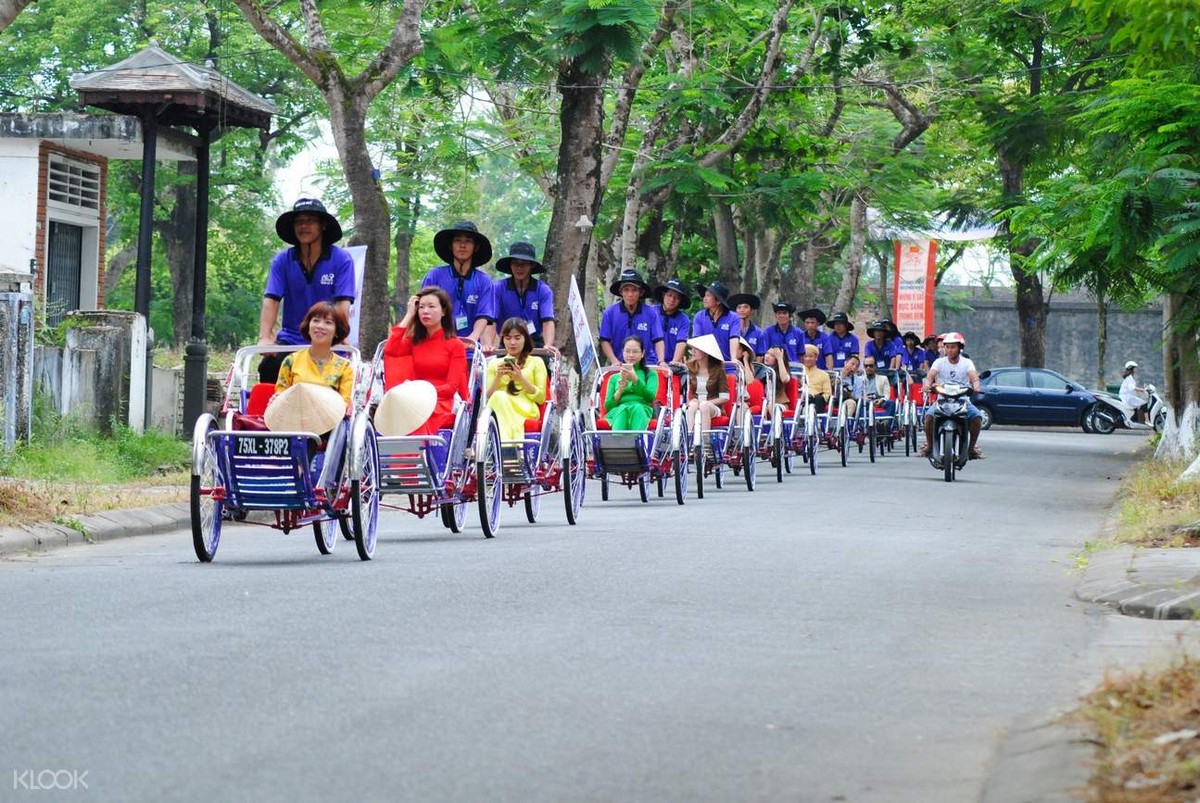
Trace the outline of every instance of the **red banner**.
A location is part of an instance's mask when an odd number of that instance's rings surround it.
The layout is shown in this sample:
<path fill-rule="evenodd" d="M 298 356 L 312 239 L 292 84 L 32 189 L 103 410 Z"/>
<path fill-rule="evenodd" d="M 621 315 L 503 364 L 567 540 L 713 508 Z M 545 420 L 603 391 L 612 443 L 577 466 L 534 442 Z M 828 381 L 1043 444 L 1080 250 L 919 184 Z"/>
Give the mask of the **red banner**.
<path fill-rule="evenodd" d="M 934 330 L 934 291 L 935 287 L 937 240 L 916 241 L 896 241 L 895 246 L 895 263 L 893 289 L 893 319 L 901 332 L 912 331 L 917 333 L 922 339 Z"/>

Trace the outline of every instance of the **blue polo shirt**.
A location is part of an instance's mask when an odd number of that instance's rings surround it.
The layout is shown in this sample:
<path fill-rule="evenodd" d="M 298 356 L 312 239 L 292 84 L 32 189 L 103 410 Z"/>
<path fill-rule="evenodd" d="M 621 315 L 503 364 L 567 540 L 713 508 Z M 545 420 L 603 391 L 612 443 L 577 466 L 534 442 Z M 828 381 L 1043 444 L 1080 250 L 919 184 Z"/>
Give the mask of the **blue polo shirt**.
<path fill-rule="evenodd" d="M 299 333 L 299 325 L 311 307 L 319 301 L 337 302 L 344 299 L 353 302 L 356 297 L 355 277 L 352 257 L 346 250 L 332 245 L 326 247 L 315 265 L 311 275 L 306 273 L 299 259 L 299 247 L 290 247 L 277 253 L 271 263 L 263 295 L 281 302 L 282 312 L 281 328 L 276 337 L 277 343 L 291 345 L 304 345 L 309 342 Z"/>
<path fill-rule="evenodd" d="M 846 361 L 850 355 L 860 353 L 858 338 L 849 332 L 843 337 L 839 337 L 835 331 L 826 335 L 828 345 L 833 356 L 833 364 L 836 369 L 844 366 Z"/>
<path fill-rule="evenodd" d="M 910 353 L 906 347 L 902 347 L 899 352 L 901 357 L 901 367 L 911 371 L 916 370 L 920 368 L 920 364 L 925 358 L 925 354 L 923 349 L 919 348 Z"/>
<path fill-rule="evenodd" d="M 735 337 L 740 329 L 740 319 L 735 312 L 729 312 L 714 321 L 706 309 L 701 309 L 693 318 L 692 337 L 699 337 L 705 334 L 712 334 L 716 337 L 725 360 L 731 360 L 731 349 L 730 345 L 731 337 Z"/>
<path fill-rule="evenodd" d="M 789 326 L 787 330 L 783 330 L 776 324 L 766 329 L 765 335 L 767 348 L 781 348 L 787 356 L 790 365 L 798 365 L 803 349 L 801 338 L 802 330 L 794 326 Z"/>
<path fill-rule="evenodd" d="M 749 329 L 742 330 L 742 322 L 739 318 L 738 326 L 734 330 L 736 335 L 742 337 L 750 343 L 755 355 L 760 356 L 764 355 L 767 348 L 765 330 L 749 321 Z"/>
<path fill-rule="evenodd" d="M 524 293 L 518 292 L 513 277 L 504 277 L 495 280 L 493 284 L 495 319 L 499 325 L 514 317 L 525 321 L 532 334 L 542 334 L 542 322 L 557 320 L 554 312 L 553 291 L 546 282 L 530 277 L 529 284 Z"/>
<path fill-rule="evenodd" d="M 809 336 L 807 330 L 801 328 L 800 333 L 801 343 L 800 348 L 802 353 L 806 345 L 810 344 L 815 345 L 820 349 L 820 353 L 818 354 L 817 367 L 825 368 L 825 357 L 833 355 L 829 337 L 824 333 L 818 330 L 815 336 Z"/>
<path fill-rule="evenodd" d="M 665 340 L 658 308 L 640 302 L 632 313 L 626 310 L 623 301 L 618 301 L 605 310 L 599 326 L 599 338 L 601 342 L 608 341 L 618 359 L 622 358 L 622 345 L 628 336 L 635 335 L 641 339 L 645 352 L 645 364 L 650 365 L 658 364 L 657 355 L 652 344 Z"/>
<path fill-rule="evenodd" d="M 874 357 L 879 368 L 883 369 L 890 368 L 891 360 L 896 353 L 895 344 L 893 340 L 885 340 L 882 351 L 877 345 L 874 339 L 867 341 L 864 351 L 864 356 L 869 357 Z"/>
<path fill-rule="evenodd" d="M 679 342 L 684 341 L 690 336 L 691 318 L 685 311 L 677 309 L 674 314 L 668 315 L 663 312 L 661 306 L 657 306 L 661 327 L 663 332 L 664 354 L 668 362 L 672 359 Z"/>
<path fill-rule="evenodd" d="M 422 289 L 429 287 L 439 287 L 449 294 L 452 303 L 454 315 L 454 326 L 458 335 L 464 337 L 470 335 L 477 320 L 482 318 L 492 323 L 496 317 L 492 279 L 478 268 L 472 268 L 465 278 L 457 275 L 451 266 L 443 265 L 434 268 L 426 275 L 421 285 Z"/>

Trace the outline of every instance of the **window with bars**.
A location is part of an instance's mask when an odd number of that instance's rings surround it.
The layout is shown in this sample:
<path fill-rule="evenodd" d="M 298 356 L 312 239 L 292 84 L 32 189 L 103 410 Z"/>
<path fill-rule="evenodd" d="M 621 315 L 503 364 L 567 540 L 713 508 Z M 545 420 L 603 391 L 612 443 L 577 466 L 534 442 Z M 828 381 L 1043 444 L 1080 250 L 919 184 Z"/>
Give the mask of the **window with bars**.
<path fill-rule="evenodd" d="M 47 198 L 50 205 L 73 210 L 91 210 L 98 213 L 100 207 L 101 173 L 98 166 L 90 163 L 74 160 L 59 154 L 51 153 L 48 162 L 48 179 Z"/>

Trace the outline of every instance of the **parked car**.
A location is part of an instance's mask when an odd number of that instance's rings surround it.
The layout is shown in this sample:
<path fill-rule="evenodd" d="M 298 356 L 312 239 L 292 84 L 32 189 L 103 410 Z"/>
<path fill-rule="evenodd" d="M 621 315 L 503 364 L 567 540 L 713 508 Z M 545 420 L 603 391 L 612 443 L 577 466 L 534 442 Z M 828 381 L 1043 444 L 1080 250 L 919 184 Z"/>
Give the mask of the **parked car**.
<path fill-rule="evenodd" d="M 987 429 L 993 424 L 1081 426 L 1085 431 L 1090 431 L 1092 406 L 1097 402 L 1094 392 L 1052 370 L 1039 368 L 1004 367 L 985 370 L 979 374 L 984 393 L 973 395 L 972 400 L 984 416 L 983 428 Z"/>

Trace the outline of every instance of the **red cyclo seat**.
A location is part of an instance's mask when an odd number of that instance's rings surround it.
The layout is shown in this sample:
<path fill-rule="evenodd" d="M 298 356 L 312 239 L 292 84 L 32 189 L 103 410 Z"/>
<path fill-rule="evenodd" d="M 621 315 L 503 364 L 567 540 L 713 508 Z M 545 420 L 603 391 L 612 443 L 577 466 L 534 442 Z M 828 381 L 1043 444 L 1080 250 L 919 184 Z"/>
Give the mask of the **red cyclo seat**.
<path fill-rule="evenodd" d="M 762 382 L 758 380 L 753 380 L 747 383 L 746 388 L 748 396 L 748 405 L 751 413 L 757 415 L 761 414 L 763 409 L 765 389 Z"/>
<path fill-rule="evenodd" d="M 599 394 L 599 408 L 596 425 L 598 430 L 611 430 L 611 426 L 606 419 L 606 409 L 607 395 L 609 382 L 619 376 L 619 372 L 613 372 L 605 376 L 602 381 Z M 663 375 L 659 373 L 659 379 L 655 402 L 659 406 L 665 406 L 667 399 L 667 383 L 663 381 Z M 657 424 L 657 419 L 652 417 L 647 428 L 653 430 Z M 678 377 L 672 377 L 674 389 L 678 391 Z"/>
<path fill-rule="evenodd" d="M 248 396 L 245 407 L 244 414 L 250 416 L 262 416 L 275 392 L 275 383 L 260 383 L 255 384 Z"/>

